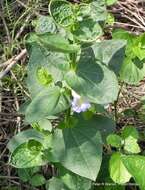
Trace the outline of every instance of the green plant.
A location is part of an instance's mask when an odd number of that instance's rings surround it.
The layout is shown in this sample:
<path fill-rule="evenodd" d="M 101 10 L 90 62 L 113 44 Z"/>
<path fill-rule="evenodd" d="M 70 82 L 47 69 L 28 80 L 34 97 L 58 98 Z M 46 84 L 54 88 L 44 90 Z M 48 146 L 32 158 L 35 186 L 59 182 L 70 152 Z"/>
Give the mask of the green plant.
<path fill-rule="evenodd" d="M 143 190 L 145 189 L 144 181 L 142 177 L 145 173 L 143 165 L 145 161 L 144 156 L 137 155 L 141 150 L 138 144 L 139 135 L 133 126 L 128 126 L 124 128 L 120 135 L 114 133 L 116 124 L 114 120 L 114 115 L 110 116 L 106 109 L 106 105 L 113 103 L 117 104 L 120 91 L 119 80 L 133 84 L 141 79 L 132 80 L 131 77 L 126 78 L 126 72 L 132 73 L 133 77 L 140 76 L 133 72 L 135 69 L 128 67 L 128 60 L 133 61 L 137 59 L 139 64 L 135 66 L 136 62 L 131 63 L 136 67 L 142 69 L 144 65 L 143 61 L 145 57 L 144 52 L 144 48 L 145 44 L 144 35 L 138 37 L 133 36 L 126 32 L 118 32 L 113 34 L 114 39 L 110 40 L 102 40 L 103 30 L 107 17 L 106 4 L 105 0 L 81 2 L 80 4 L 73 4 L 67 1 L 61 0 L 52 0 L 49 5 L 50 16 L 46 17 L 42 17 L 33 23 L 36 28 L 36 32 L 31 34 L 26 37 L 26 45 L 30 56 L 28 66 L 27 85 L 32 98 L 22 106 L 21 112 L 25 114 L 25 121 L 33 127 L 18 134 L 9 141 L 8 147 L 11 153 L 10 164 L 17 168 L 31 168 L 45 165 L 49 163 L 53 164 L 57 169 L 57 174 L 47 181 L 47 183 L 42 175 L 30 173 L 31 179 L 25 176 L 25 180 L 29 181 L 32 185 L 37 186 L 42 185 L 46 182 L 46 189 L 52 190 L 62 189 L 69 190 L 89 190 L 93 187 L 100 170 L 104 163 L 103 146 L 107 148 L 107 153 L 112 154 L 110 159 L 109 166 L 111 181 L 120 184 L 128 182 L 132 176 Z M 52 124 L 56 119 L 60 121 L 56 128 Z M 40 180 L 40 183 L 34 183 L 36 178 Z M 110 145 L 118 150 L 114 152 Z"/>

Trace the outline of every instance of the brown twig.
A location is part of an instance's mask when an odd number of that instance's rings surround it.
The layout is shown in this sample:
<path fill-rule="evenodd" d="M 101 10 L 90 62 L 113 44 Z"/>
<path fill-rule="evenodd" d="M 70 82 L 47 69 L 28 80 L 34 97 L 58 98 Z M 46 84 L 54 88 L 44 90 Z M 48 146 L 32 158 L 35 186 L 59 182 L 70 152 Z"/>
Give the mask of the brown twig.
<path fill-rule="evenodd" d="M 32 15 L 33 14 L 31 14 L 27 16 L 24 23 L 16 35 L 15 40 L 16 40 L 20 37 L 26 26 L 26 25 L 30 19 Z"/>
<path fill-rule="evenodd" d="M 11 69 L 14 65 L 26 55 L 27 51 L 26 49 L 23 49 L 18 55 L 13 57 L 14 58 L 9 59 L 11 60 L 9 65 L 7 66 L 5 70 L 0 72 L 0 79 L 2 79 Z"/>

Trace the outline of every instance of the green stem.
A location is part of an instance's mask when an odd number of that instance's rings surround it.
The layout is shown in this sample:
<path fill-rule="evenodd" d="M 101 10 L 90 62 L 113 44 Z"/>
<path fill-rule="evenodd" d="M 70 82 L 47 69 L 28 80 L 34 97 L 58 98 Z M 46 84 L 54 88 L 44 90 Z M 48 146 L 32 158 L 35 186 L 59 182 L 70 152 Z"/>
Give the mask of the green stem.
<path fill-rule="evenodd" d="M 124 81 L 121 85 L 120 89 L 118 93 L 117 99 L 114 103 L 114 107 L 115 117 L 116 124 L 118 120 L 117 104 L 118 106 L 119 97 L 123 87 L 124 83 Z"/>

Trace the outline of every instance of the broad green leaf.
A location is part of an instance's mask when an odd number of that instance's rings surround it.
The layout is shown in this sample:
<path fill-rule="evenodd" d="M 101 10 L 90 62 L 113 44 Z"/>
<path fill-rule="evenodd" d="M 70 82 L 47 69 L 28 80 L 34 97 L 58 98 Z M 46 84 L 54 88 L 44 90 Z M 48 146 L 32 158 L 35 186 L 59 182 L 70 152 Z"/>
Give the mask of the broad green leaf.
<path fill-rule="evenodd" d="M 124 127 L 121 133 L 121 137 L 125 139 L 129 137 L 130 136 L 131 136 L 136 139 L 140 138 L 139 137 L 139 134 L 136 128 L 134 127 L 136 126 L 128 125 Z"/>
<path fill-rule="evenodd" d="M 58 34 L 52 34 L 50 33 L 38 34 L 33 33 L 28 36 L 27 35 L 26 42 L 26 43 L 31 44 L 29 45 L 36 43 L 40 45 L 41 47 L 45 48 L 49 51 L 53 51 L 67 53 L 71 53 L 76 52 L 80 50 L 80 47 L 78 45 L 74 44 L 70 44 L 69 41 L 64 38 Z"/>
<path fill-rule="evenodd" d="M 72 4 L 70 2 L 63 0 L 51 0 L 50 4 L 49 5 L 49 11 L 55 22 L 60 25 L 64 27 L 66 27 L 72 25 L 74 22 L 74 13 Z"/>
<path fill-rule="evenodd" d="M 48 85 L 46 85 L 42 84 L 42 80 L 47 84 L 49 84 L 48 81 L 47 77 L 44 77 L 44 73 L 42 76 L 38 75 L 38 71 L 41 69 L 43 71 L 45 70 L 46 74 L 47 72 L 46 76 L 49 75 L 51 75 L 53 80 L 53 82 L 55 82 L 63 80 L 63 76 L 64 72 L 68 70 L 69 66 L 69 61 L 68 57 L 64 54 L 60 53 L 56 53 L 52 52 L 47 53 L 41 48 L 35 44 L 35 45 L 31 47 L 29 54 L 30 54 L 30 57 L 28 65 L 28 76 L 26 81 L 27 83 L 27 85 L 32 97 L 36 96 L 39 92 L 43 90 L 48 88 Z"/>
<path fill-rule="evenodd" d="M 28 180 L 32 177 L 31 176 L 29 173 L 29 169 L 24 169 L 20 168 L 19 170 L 18 168 L 18 175 L 20 179 L 24 182 L 30 181 Z"/>
<path fill-rule="evenodd" d="M 113 4 L 117 3 L 118 0 L 106 0 L 106 4 L 109 6 L 113 5 Z"/>
<path fill-rule="evenodd" d="M 75 175 L 75 174 L 69 171 L 62 167 L 59 167 L 58 169 L 59 177 L 61 180 L 65 185 L 68 189 L 73 190 L 89 190 L 91 187 L 91 180 L 78 176 L 80 175 Z"/>
<path fill-rule="evenodd" d="M 45 184 L 46 182 L 46 180 L 43 175 L 39 174 L 36 174 L 33 176 L 32 177 L 30 180 L 30 184 L 35 187 L 41 186 Z"/>
<path fill-rule="evenodd" d="M 137 142 L 137 139 L 131 136 L 127 137 L 124 141 L 124 150 L 130 153 L 135 153 L 133 154 L 141 152 L 141 150 Z"/>
<path fill-rule="evenodd" d="M 39 141 L 37 142 L 43 143 L 44 137 L 44 135 L 40 133 L 33 129 L 29 129 L 24 131 L 23 131 L 14 136 L 9 142 L 7 146 L 10 151 L 11 152 L 12 152 L 17 148 L 24 143 L 28 142 L 28 141 L 33 139 L 34 140 Z"/>
<path fill-rule="evenodd" d="M 110 163 L 110 176 L 114 182 L 119 184 L 123 184 L 129 181 L 131 177 L 130 173 L 129 173 L 124 165 L 124 162 L 122 162 L 121 155 L 122 157 L 121 153 L 117 152 L 115 153 L 111 156 Z"/>
<path fill-rule="evenodd" d="M 118 148 L 122 146 L 122 138 L 118 135 L 114 134 L 110 134 L 107 138 L 107 144 L 108 144 L 114 147 Z"/>
<path fill-rule="evenodd" d="M 97 184 L 96 189 L 95 188 L 94 186 L 94 189 L 96 190 L 97 189 L 98 190 L 125 190 L 125 186 L 115 184 L 110 177 L 109 170 L 109 163 L 110 155 L 104 155 L 103 158 L 101 166 L 101 169 L 97 178 L 96 184 L 97 183 L 100 185 L 98 186 Z"/>
<path fill-rule="evenodd" d="M 74 173 L 92 180 L 95 180 L 99 171 L 101 163 L 102 157 L 102 145 L 100 133 L 98 131 L 97 127 L 87 126 L 80 126 L 76 124 L 76 126 L 74 127 L 66 128 L 61 131 L 62 130 L 57 130 L 55 131 L 52 143 L 54 146 L 52 150 L 52 153 L 61 164 L 66 168 Z"/>
<path fill-rule="evenodd" d="M 145 182 L 144 178 L 145 174 L 145 157 L 143 156 L 137 155 L 133 155 L 125 156 L 126 155 L 122 156 L 122 160 L 124 164 L 127 169 L 131 174 L 134 178 L 137 184 L 138 183 L 139 185 L 141 190 L 145 190 Z"/>
<path fill-rule="evenodd" d="M 55 33 L 57 32 L 57 28 L 56 25 L 53 20 L 50 16 L 44 16 L 40 15 L 42 16 L 38 17 L 38 19 L 33 21 L 33 24 L 35 28 L 36 33 L 47 33 L 45 32 Z"/>
<path fill-rule="evenodd" d="M 86 119 L 83 115 L 83 118 L 81 114 L 80 113 L 77 117 L 78 119 L 77 124 L 78 126 L 82 126 L 83 128 L 83 126 L 88 127 L 86 126 L 91 126 L 98 129 L 98 131 L 100 131 L 102 138 L 104 143 L 106 143 L 106 137 L 111 133 L 115 131 L 115 127 L 116 127 L 115 123 L 111 118 L 100 115 L 96 115 L 91 117 L 90 119 Z"/>
<path fill-rule="evenodd" d="M 10 164 L 15 167 L 18 168 L 28 168 L 38 166 L 45 165 L 47 162 L 44 157 L 43 152 L 43 148 L 42 144 L 37 141 L 31 140 L 27 143 L 22 144 L 17 148 L 16 148 L 14 152 L 12 154 L 10 160 Z"/>
<path fill-rule="evenodd" d="M 85 178 L 83 178 L 77 175 L 73 175 L 67 174 L 65 176 L 61 177 L 61 179 L 66 186 L 67 186 L 69 190 L 77 190 L 75 189 L 80 190 L 89 190 L 91 186 L 91 181 Z"/>
<path fill-rule="evenodd" d="M 113 31 L 112 36 L 114 39 L 122 39 L 127 40 L 128 43 L 132 43 L 134 38 L 135 38 L 135 35 L 134 35 L 123 29 L 117 29 Z"/>
<path fill-rule="evenodd" d="M 95 20 L 96 22 L 100 21 L 104 21 L 106 19 L 107 15 L 106 4 L 105 0 L 98 0 L 96 1 L 97 0 L 93 1 L 90 3 L 91 10 L 90 12 L 91 18 Z"/>
<path fill-rule="evenodd" d="M 53 177 L 47 182 L 46 186 L 46 190 L 69 190 L 67 187 L 66 188 L 64 184 L 59 178 L 55 177 Z"/>
<path fill-rule="evenodd" d="M 118 83 L 115 74 L 104 65 L 99 63 L 100 62 L 96 62 L 95 56 L 93 50 L 89 48 L 83 51 L 80 58 L 79 62 L 78 62 L 76 70 L 72 69 L 65 75 L 65 79 L 69 86 L 74 90 L 80 95 L 86 98 L 88 101 L 99 104 L 107 104 L 114 101 L 117 97 L 118 91 Z"/>
<path fill-rule="evenodd" d="M 137 64 L 130 59 L 131 58 L 127 58 L 125 59 L 120 72 L 120 79 L 125 82 L 132 85 L 136 85 L 139 84 L 140 80 L 142 80 L 144 78 L 145 74 L 145 64 Z"/>
<path fill-rule="evenodd" d="M 34 167 L 32 168 L 18 168 L 18 175 L 23 182 L 25 182 L 29 181 L 34 174 L 38 172 L 39 172 L 40 168 L 41 167 Z"/>
<path fill-rule="evenodd" d="M 57 86 L 42 90 L 36 97 L 35 95 L 35 97 L 27 108 L 26 113 L 26 121 L 30 122 L 28 123 L 36 122 L 42 119 L 44 119 L 48 116 L 54 115 L 59 113 L 69 108 L 70 104 L 70 98 L 68 92 L 61 88 Z"/>
<path fill-rule="evenodd" d="M 87 18 L 83 19 L 83 20 L 76 23 L 75 28 L 72 33 L 73 33 L 74 37 L 78 40 L 84 42 L 91 42 L 97 40 L 102 34 L 103 36 L 103 34 L 101 26 L 92 19 L 90 18 Z"/>
<path fill-rule="evenodd" d="M 125 52 L 126 41 L 124 40 L 119 40 L 115 39 L 117 40 L 107 40 L 97 43 L 92 46 L 93 50 L 94 50 L 95 58 L 105 64 L 112 70 L 117 74 L 118 74 L 120 70 L 124 60 Z"/>

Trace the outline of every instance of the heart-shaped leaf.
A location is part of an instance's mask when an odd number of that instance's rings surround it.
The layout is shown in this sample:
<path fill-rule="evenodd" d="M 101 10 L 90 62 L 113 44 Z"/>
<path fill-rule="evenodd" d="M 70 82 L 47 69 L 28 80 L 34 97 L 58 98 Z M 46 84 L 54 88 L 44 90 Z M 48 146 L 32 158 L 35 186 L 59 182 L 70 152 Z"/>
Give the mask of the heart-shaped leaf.
<path fill-rule="evenodd" d="M 120 72 L 120 76 L 121 80 L 127 83 L 132 85 L 139 84 L 140 80 L 142 80 L 144 78 L 145 74 L 145 64 L 140 63 L 136 63 L 134 59 L 134 61 L 129 58 L 127 58 L 125 59 Z"/>
<path fill-rule="evenodd" d="M 90 48 L 86 49 L 82 52 L 82 53 L 78 64 L 76 70 L 71 70 L 66 74 L 65 79 L 70 87 L 74 90 L 80 95 L 86 97 L 87 100 L 94 103 L 103 104 L 107 104 L 114 101 L 117 97 L 118 91 L 118 83 L 115 74 L 104 65 L 99 63 L 100 62 L 96 62 L 95 56 L 93 50 Z"/>
<path fill-rule="evenodd" d="M 102 145 L 100 133 L 98 131 L 97 127 L 87 126 L 82 126 L 76 125 L 78 126 L 63 129 L 63 131 L 59 130 L 55 131 L 52 143 L 54 146 L 52 150 L 52 153 L 55 158 L 66 168 L 74 173 L 92 180 L 95 180 L 99 171 L 101 163 L 102 157 Z"/>
<path fill-rule="evenodd" d="M 131 155 L 125 156 L 126 155 L 122 156 L 122 160 L 125 166 L 131 174 L 135 179 L 135 180 L 140 186 L 141 190 L 145 190 L 145 182 L 144 178 L 145 174 L 145 158 L 144 156 L 136 155 Z"/>
<path fill-rule="evenodd" d="M 117 152 L 115 153 L 111 156 L 110 163 L 110 176 L 114 182 L 119 184 L 123 184 L 129 181 L 131 177 L 130 173 L 129 173 L 124 165 L 124 163 L 122 161 L 121 157 L 121 153 Z"/>
<path fill-rule="evenodd" d="M 68 93 L 63 89 L 57 86 L 42 90 L 32 101 L 29 105 L 26 110 L 26 121 L 31 122 L 29 123 L 36 122 L 49 116 L 57 114 L 69 108 L 70 104 L 70 98 Z"/>

